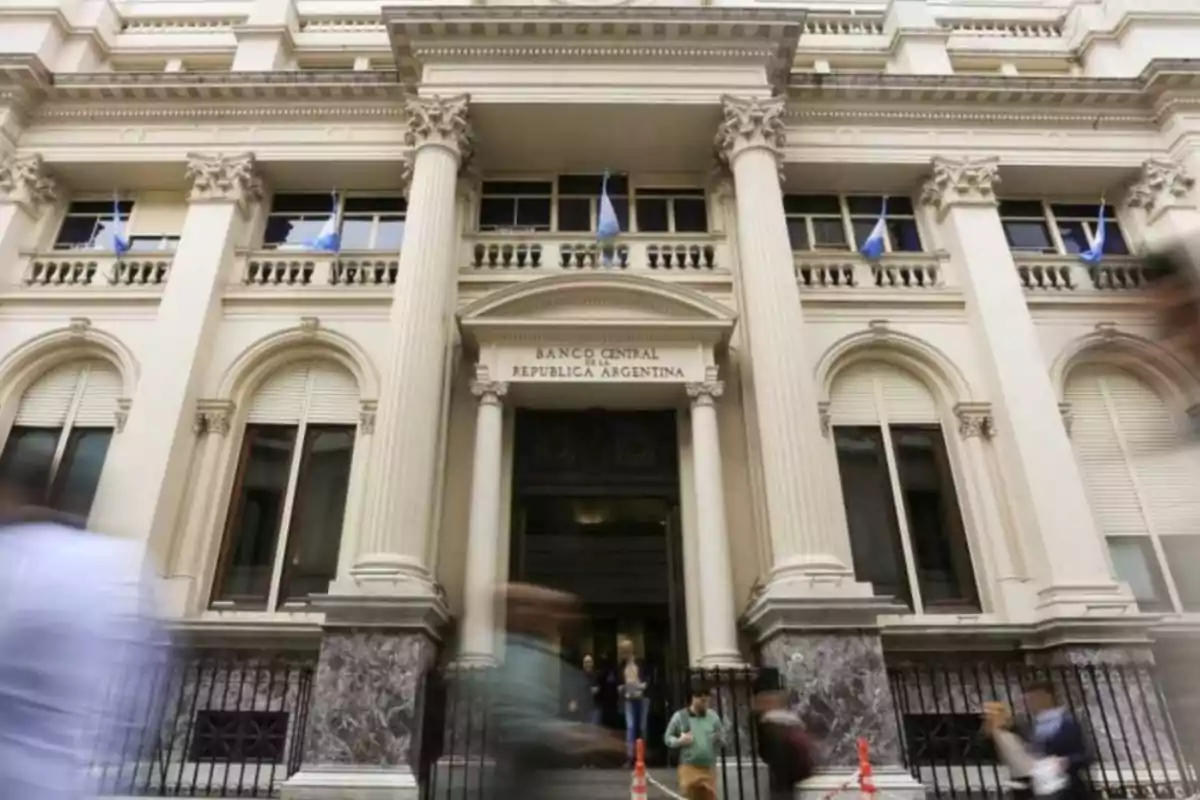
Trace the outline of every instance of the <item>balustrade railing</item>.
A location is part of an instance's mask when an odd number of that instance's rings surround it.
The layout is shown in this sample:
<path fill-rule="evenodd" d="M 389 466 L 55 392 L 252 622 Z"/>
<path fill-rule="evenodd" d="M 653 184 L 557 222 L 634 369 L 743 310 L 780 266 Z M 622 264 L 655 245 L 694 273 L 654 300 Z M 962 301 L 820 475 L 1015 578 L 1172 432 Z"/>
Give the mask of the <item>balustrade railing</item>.
<path fill-rule="evenodd" d="M 173 255 L 164 253 L 143 255 L 127 254 L 119 260 L 115 254 L 64 252 L 44 254 L 26 254 L 22 283 L 31 287 L 67 287 L 74 288 L 108 286 L 159 287 L 166 283 L 170 271 Z"/>
<path fill-rule="evenodd" d="M 944 288 L 947 284 L 947 259 L 943 254 L 922 253 L 886 255 L 877 262 L 871 262 L 856 253 L 830 253 L 796 252 L 794 258 L 797 280 L 803 290 L 932 290 Z"/>
<path fill-rule="evenodd" d="M 1089 266 L 1074 256 L 1027 254 L 1014 254 L 1014 260 L 1023 285 L 1027 291 L 1040 294 L 1061 292 L 1084 293 L 1102 293 L 1135 292 L 1150 288 L 1158 275 L 1139 258 L 1127 256 L 1106 257 L 1099 265 Z"/>
<path fill-rule="evenodd" d="M 235 273 L 240 276 L 240 283 L 246 286 L 298 288 L 309 287 L 390 286 L 394 284 L 399 265 L 399 254 L 388 252 L 345 252 L 337 254 L 318 252 L 261 251 L 239 254 L 239 266 Z"/>
<path fill-rule="evenodd" d="M 495 233 L 475 234 L 464 239 L 460 262 L 464 270 L 478 273 L 533 271 L 543 274 L 576 270 L 601 269 L 702 274 L 728 270 L 731 266 L 726 243 L 723 237 L 707 234 L 626 234 L 612 244 L 598 242 L 589 236 L 533 232 L 525 234 Z"/>

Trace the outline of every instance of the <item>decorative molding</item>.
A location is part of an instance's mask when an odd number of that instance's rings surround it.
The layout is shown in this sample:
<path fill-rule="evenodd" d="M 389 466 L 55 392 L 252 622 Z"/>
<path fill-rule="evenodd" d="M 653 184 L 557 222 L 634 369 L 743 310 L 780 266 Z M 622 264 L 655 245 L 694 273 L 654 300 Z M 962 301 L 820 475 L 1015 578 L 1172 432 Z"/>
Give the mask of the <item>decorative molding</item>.
<path fill-rule="evenodd" d="M 685 385 L 686 392 L 691 401 L 692 407 L 711 406 L 724 394 L 724 382 L 719 380 L 706 380 L 701 382 L 690 382 Z"/>
<path fill-rule="evenodd" d="M 300 318 L 298 329 L 305 337 L 315 337 L 320 329 L 320 321 L 318 317 L 312 316 L 306 316 Z"/>
<path fill-rule="evenodd" d="M 1168 158 L 1150 158 L 1143 163 L 1139 177 L 1128 189 L 1125 196 L 1125 202 L 1128 207 L 1141 209 L 1150 214 L 1167 208 L 1183 206 L 1194 207 L 1189 196 L 1195 185 L 1195 180 L 1189 173 L 1185 165 Z"/>
<path fill-rule="evenodd" d="M 244 214 L 250 204 L 260 201 L 263 195 L 263 187 L 258 172 L 254 153 L 246 153 L 235 155 L 213 155 L 189 153 L 186 168 L 187 179 L 192 185 L 188 202 L 232 202 L 237 204 Z"/>
<path fill-rule="evenodd" d="M 132 401 L 129 397 L 122 397 L 117 399 L 117 407 L 114 413 L 114 429 L 116 433 L 122 433 L 127 423 Z"/>
<path fill-rule="evenodd" d="M 820 430 L 823 437 L 827 437 L 830 435 L 832 428 L 831 405 L 831 401 L 820 401 L 818 404 L 818 414 Z"/>
<path fill-rule="evenodd" d="M 481 405 L 500 405 L 508 390 L 509 382 L 484 379 L 477 378 L 471 380 L 470 389 L 473 395 L 478 398 Z"/>
<path fill-rule="evenodd" d="M 404 142 L 410 149 L 405 161 L 407 173 L 405 183 L 410 182 L 416 151 L 425 146 L 440 146 L 452 152 L 459 160 L 460 164 L 468 163 L 471 155 L 473 133 L 468 116 L 469 95 L 464 94 L 455 96 L 410 97 L 405 101 Z"/>
<path fill-rule="evenodd" d="M 991 404 L 984 402 L 973 403 L 969 402 L 956 404 L 954 412 L 959 424 L 959 434 L 964 438 L 978 437 L 987 440 L 994 438 L 996 432 L 995 425 Z"/>
<path fill-rule="evenodd" d="M 213 434 L 219 436 L 226 436 L 231 429 L 232 418 L 235 407 L 232 402 L 223 400 L 202 400 L 197 403 L 197 410 L 193 429 L 198 436 Z"/>
<path fill-rule="evenodd" d="M 1120 334 L 1117 323 L 1110 321 L 1103 321 L 1096 324 L 1094 328 L 1096 336 L 1101 340 L 1106 342 L 1110 342 L 1117 338 Z"/>
<path fill-rule="evenodd" d="M 92 325 L 91 319 L 84 317 L 74 317 L 69 319 L 68 328 L 71 336 L 77 338 L 86 337 Z"/>
<path fill-rule="evenodd" d="M 921 188 L 920 203 L 936 208 L 937 213 L 944 213 L 954 205 L 993 205 L 997 204 L 995 188 L 1000 182 L 998 157 L 980 157 L 955 159 L 939 156 L 932 158 L 931 173 Z"/>
<path fill-rule="evenodd" d="M 36 215 L 44 205 L 52 205 L 58 198 L 57 184 L 47 171 L 41 156 L 37 154 L 19 155 L 12 153 L 0 153 L 0 200 L 18 204 L 25 208 L 32 216 Z"/>
<path fill-rule="evenodd" d="M 888 320 L 884 319 L 876 319 L 868 321 L 868 332 L 872 337 L 881 339 L 886 338 L 893 333 Z"/>
<path fill-rule="evenodd" d="M 359 430 L 361 434 L 370 435 L 374 433 L 377 413 L 377 400 L 360 400 L 359 423 Z"/>
<path fill-rule="evenodd" d="M 1073 421 L 1074 421 L 1072 405 L 1067 402 L 1059 402 L 1058 407 L 1063 426 L 1069 438 L 1072 433 Z"/>
<path fill-rule="evenodd" d="M 751 98 L 747 99 L 726 95 L 721 98 L 721 118 L 714 141 L 719 161 L 731 166 L 737 154 L 751 148 L 766 148 L 780 163 L 786 146 L 786 126 L 784 122 L 785 98 L 777 97 L 766 99 Z"/>

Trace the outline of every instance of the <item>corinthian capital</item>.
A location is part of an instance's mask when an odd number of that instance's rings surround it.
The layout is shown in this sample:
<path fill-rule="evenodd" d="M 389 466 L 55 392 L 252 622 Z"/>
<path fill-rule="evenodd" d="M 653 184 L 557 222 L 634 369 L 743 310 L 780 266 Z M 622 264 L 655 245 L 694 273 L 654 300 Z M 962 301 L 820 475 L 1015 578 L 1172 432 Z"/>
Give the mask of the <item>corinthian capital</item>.
<path fill-rule="evenodd" d="M 1142 209 L 1149 213 L 1168 208 L 1189 204 L 1188 197 L 1195 184 L 1195 180 L 1188 172 L 1185 166 L 1168 158 L 1151 158 L 1144 162 L 1138 180 L 1129 187 L 1124 200 L 1129 207 Z"/>
<path fill-rule="evenodd" d="M 263 193 L 262 184 L 257 172 L 255 157 L 250 153 L 227 156 L 199 154 L 188 155 L 186 175 L 192 186 L 189 198 L 190 202 L 236 202 L 244 212 L 249 204 L 260 201 Z"/>
<path fill-rule="evenodd" d="M 412 97 L 405 102 L 405 145 L 414 150 L 426 145 L 437 145 L 452 150 L 464 162 L 470 157 L 472 134 L 468 115 L 469 95 L 452 96 Z"/>
<path fill-rule="evenodd" d="M 708 380 L 701 382 L 694 382 L 686 384 L 686 391 L 694 406 L 713 405 L 717 399 L 723 395 L 724 383 L 719 380 Z"/>
<path fill-rule="evenodd" d="M 777 159 L 781 159 L 786 142 L 786 132 L 784 120 L 785 98 L 781 97 L 762 99 L 753 98 L 745 99 L 728 96 L 722 96 L 722 119 L 718 127 L 715 142 L 718 159 L 730 165 L 737 154 L 747 149 L 758 147 L 768 149 Z"/>
<path fill-rule="evenodd" d="M 933 206 L 940 214 L 954 205 L 992 205 L 996 204 L 995 187 L 1000 181 L 998 158 L 990 157 L 952 159 L 938 156 L 933 158 L 931 165 L 931 173 L 922 188 L 921 203 Z"/>
<path fill-rule="evenodd" d="M 25 207 L 31 214 L 36 213 L 41 206 L 55 202 L 57 198 L 57 187 L 55 182 L 47 173 L 40 155 L 35 154 L 20 156 L 12 153 L 0 154 L 0 200 L 16 203 Z"/>

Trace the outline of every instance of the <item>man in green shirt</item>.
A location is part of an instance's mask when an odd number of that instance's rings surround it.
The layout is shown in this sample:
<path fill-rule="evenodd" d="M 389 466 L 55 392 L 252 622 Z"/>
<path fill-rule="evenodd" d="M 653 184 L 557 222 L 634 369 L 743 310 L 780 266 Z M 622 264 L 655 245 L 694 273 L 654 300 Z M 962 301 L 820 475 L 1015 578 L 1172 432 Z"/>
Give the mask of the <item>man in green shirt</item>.
<path fill-rule="evenodd" d="M 709 708 L 709 690 L 703 686 L 693 690 L 690 703 L 687 707 L 676 712 L 669 721 L 664 738 L 667 747 L 679 751 L 678 779 L 681 793 L 690 800 L 717 800 L 715 770 L 718 749 L 725 745 L 725 726 L 717 713 Z"/>

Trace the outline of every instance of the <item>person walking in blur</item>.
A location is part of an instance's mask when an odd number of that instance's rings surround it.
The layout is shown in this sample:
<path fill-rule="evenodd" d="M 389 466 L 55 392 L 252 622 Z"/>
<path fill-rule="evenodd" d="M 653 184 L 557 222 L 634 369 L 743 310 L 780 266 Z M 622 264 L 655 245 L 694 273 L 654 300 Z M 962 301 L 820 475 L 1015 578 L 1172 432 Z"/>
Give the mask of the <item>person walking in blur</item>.
<path fill-rule="evenodd" d="M 680 793 L 689 800 L 717 800 L 715 768 L 718 750 L 725 745 L 725 725 L 717 713 L 709 708 L 709 691 L 707 687 L 699 686 L 692 690 L 689 706 L 674 713 L 669 722 L 663 740 L 669 749 L 679 751 L 678 779 Z"/>
<path fill-rule="evenodd" d="M 628 638 L 622 638 L 618 644 L 618 657 L 613 678 L 618 688 L 618 696 L 622 704 L 626 728 L 626 767 L 632 766 L 635 755 L 636 740 L 640 737 L 646 739 L 649 708 L 647 693 L 649 688 L 649 675 L 645 663 L 634 655 L 634 643 Z"/>
<path fill-rule="evenodd" d="M 581 671 L 576 675 L 576 679 L 568 692 L 567 714 L 570 719 L 592 725 L 599 725 L 601 720 L 600 693 L 603 682 L 603 677 L 596 668 L 592 654 L 585 654 L 581 662 Z"/>
<path fill-rule="evenodd" d="M 817 762 L 815 746 L 805 731 L 803 723 L 799 715 L 788 707 L 786 691 L 762 691 L 755 696 L 755 709 L 757 716 L 759 755 L 768 768 L 769 797 L 773 800 L 791 800 L 794 796 L 796 786 L 813 775 Z"/>
<path fill-rule="evenodd" d="M 125 669 L 146 669 L 154 665 L 155 630 L 149 621 L 147 582 L 143 574 L 141 549 L 135 543 L 82 530 L 78 521 L 37 505 L 38 475 L 21 475 L 19 464 L 5 464 L 6 479 L 0 485 L 0 784 L 3 797 L 24 800 L 79 800 L 90 795 L 89 764 L 99 751 L 138 740 L 134 712 L 146 706 L 130 690 L 114 693 L 115 686 L 144 685 L 149 681 L 118 681 Z"/>

